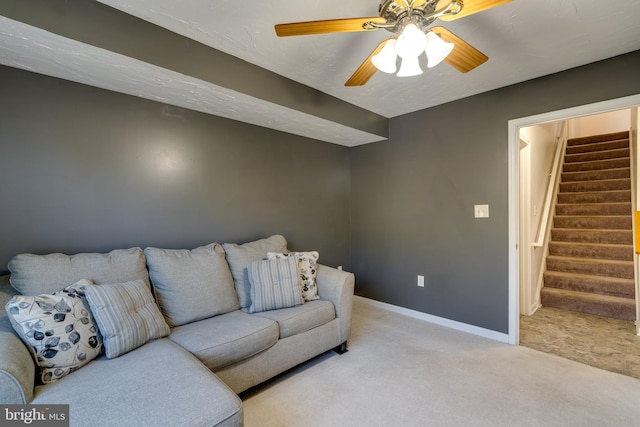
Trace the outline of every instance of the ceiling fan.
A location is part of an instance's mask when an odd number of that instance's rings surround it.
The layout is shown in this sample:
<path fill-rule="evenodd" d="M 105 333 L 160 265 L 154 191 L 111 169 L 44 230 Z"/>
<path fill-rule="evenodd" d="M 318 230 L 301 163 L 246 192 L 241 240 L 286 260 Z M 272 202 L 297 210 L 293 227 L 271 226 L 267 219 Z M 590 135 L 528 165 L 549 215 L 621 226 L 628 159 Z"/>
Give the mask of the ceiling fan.
<path fill-rule="evenodd" d="M 466 73 L 487 61 L 488 57 L 442 26 L 429 27 L 435 20 L 451 21 L 507 3 L 513 0 L 381 0 L 378 17 L 352 18 L 278 24 L 274 28 L 279 37 L 303 35 L 366 31 L 385 29 L 393 33 L 391 38 L 380 43 L 346 82 L 345 86 L 362 86 L 379 70 L 389 73 L 395 73 L 397 57 L 403 59 L 397 76 L 409 76 L 422 74 L 418 60 L 422 52 L 426 52 L 429 69 L 443 60 L 461 72 Z"/>

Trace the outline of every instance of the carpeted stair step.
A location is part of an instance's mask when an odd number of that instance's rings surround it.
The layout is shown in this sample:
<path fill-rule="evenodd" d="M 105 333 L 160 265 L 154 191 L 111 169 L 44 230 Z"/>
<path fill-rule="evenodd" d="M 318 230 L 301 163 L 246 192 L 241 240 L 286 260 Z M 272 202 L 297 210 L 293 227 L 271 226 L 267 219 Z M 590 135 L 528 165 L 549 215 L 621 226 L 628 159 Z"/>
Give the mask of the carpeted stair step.
<path fill-rule="evenodd" d="M 614 190 L 612 191 L 580 192 L 581 193 L 559 193 L 557 202 L 561 204 L 573 204 L 596 203 L 606 203 L 627 202 L 631 201 L 631 190 Z"/>
<path fill-rule="evenodd" d="M 582 153 L 572 154 L 566 154 L 564 160 L 565 164 L 570 163 L 586 162 L 595 161 L 599 161 L 607 159 L 611 159 L 626 158 L 630 157 L 630 148 L 620 148 L 618 149 L 599 151 Z"/>
<path fill-rule="evenodd" d="M 574 229 L 552 228 L 551 233 L 551 240 L 554 241 L 590 243 L 615 244 L 632 244 L 633 242 L 632 230 L 613 230 L 591 229 Z"/>
<path fill-rule="evenodd" d="M 615 203 L 602 203 L 580 204 L 556 204 L 556 215 L 561 216 L 566 215 L 573 216 L 578 215 L 595 216 L 618 215 L 630 215 L 632 211 L 630 202 L 619 202 Z"/>
<path fill-rule="evenodd" d="M 629 178 L 621 178 L 617 179 L 597 180 L 572 182 L 561 182 L 559 190 L 561 193 L 570 192 L 590 192 L 599 191 L 622 190 L 626 190 L 631 188 L 631 183 Z"/>
<path fill-rule="evenodd" d="M 572 146 L 585 144 L 596 143 L 607 141 L 622 139 L 629 139 L 629 131 L 621 131 L 612 133 L 588 136 L 584 137 L 574 138 L 568 139 L 567 144 L 568 146 Z"/>
<path fill-rule="evenodd" d="M 634 299 L 580 292 L 544 287 L 541 291 L 541 301 L 543 306 L 581 312 L 606 317 L 631 321 L 635 321 L 636 308 Z"/>
<path fill-rule="evenodd" d="M 626 158 L 618 158 L 594 161 L 567 163 L 564 164 L 562 170 L 564 172 L 568 172 L 587 171 L 607 169 L 623 168 L 630 167 L 630 158 L 628 157 Z"/>
<path fill-rule="evenodd" d="M 610 134 L 571 139 L 567 142 L 553 225 L 544 274 L 544 286 L 541 291 L 542 305 L 562 309 L 627 320 L 635 320 L 635 294 L 631 194 L 629 132 Z"/>
<path fill-rule="evenodd" d="M 597 244 L 569 242 L 549 242 L 549 255 L 584 258 L 609 259 L 627 261 L 633 261 L 633 245 L 607 244 Z"/>
<path fill-rule="evenodd" d="M 624 138 L 620 139 L 609 140 L 601 142 L 595 142 L 569 146 L 568 144 L 566 150 L 566 154 L 574 154 L 597 151 L 604 151 L 613 149 L 624 148 L 629 148 L 629 138 Z"/>
<path fill-rule="evenodd" d="M 585 292 L 606 295 L 616 296 L 624 298 L 635 298 L 635 285 L 634 280 L 628 279 L 576 274 L 563 272 L 551 271 L 544 272 L 544 287 L 553 288 L 579 292 Z"/>
<path fill-rule="evenodd" d="M 621 215 L 619 216 L 555 216 L 553 223 L 555 228 L 595 229 L 630 229 L 632 225 L 632 220 L 631 215 Z"/>
<path fill-rule="evenodd" d="M 575 258 L 549 255 L 546 260 L 547 270 L 579 274 L 613 277 L 628 279 L 633 279 L 634 275 L 634 268 L 633 261 L 626 261 L 602 259 L 584 258 Z"/>
<path fill-rule="evenodd" d="M 598 170 L 567 172 L 561 174 L 561 181 L 564 183 L 568 182 L 587 181 L 597 180 L 630 178 L 630 170 L 629 166 L 624 168 L 618 168 Z"/>

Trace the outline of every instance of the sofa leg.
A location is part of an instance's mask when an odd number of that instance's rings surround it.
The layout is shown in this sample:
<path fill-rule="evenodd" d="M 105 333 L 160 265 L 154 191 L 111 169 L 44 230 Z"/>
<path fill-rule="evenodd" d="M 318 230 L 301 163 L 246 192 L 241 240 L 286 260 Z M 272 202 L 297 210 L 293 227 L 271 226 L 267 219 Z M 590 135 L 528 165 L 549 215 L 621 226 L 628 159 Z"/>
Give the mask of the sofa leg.
<path fill-rule="evenodd" d="M 347 352 L 348 352 L 347 343 L 346 341 L 332 349 L 334 351 L 339 354 L 343 354 Z"/>

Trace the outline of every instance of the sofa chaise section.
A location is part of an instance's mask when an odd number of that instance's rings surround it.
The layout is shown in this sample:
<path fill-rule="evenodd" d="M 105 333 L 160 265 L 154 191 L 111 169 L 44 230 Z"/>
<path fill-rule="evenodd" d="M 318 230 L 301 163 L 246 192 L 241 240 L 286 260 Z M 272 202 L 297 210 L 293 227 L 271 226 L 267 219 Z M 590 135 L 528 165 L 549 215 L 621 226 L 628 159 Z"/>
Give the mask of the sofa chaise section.
<path fill-rule="evenodd" d="M 71 425 L 82 426 L 182 426 L 203 427 L 218 426 L 222 427 L 243 425 L 242 401 L 224 383 L 191 354 L 167 338 L 163 338 L 150 342 L 135 350 L 113 359 L 108 359 L 103 355 L 77 371 L 60 379 L 55 383 L 36 387 L 32 404 L 69 404 Z"/>

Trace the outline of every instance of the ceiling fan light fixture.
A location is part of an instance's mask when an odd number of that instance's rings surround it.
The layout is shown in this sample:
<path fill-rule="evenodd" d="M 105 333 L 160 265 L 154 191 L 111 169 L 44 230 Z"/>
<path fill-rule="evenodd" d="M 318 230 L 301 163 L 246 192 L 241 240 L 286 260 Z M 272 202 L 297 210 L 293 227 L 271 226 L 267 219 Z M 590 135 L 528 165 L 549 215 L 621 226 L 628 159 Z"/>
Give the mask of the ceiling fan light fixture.
<path fill-rule="evenodd" d="M 400 69 L 396 75 L 399 77 L 409 77 L 419 75 L 423 73 L 422 69 L 420 68 L 418 56 L 408 56 L 402 59 L 402 60 Z"/>
<path fill-rule="evenodd" d="M 383 41 L 373 50 L 345 83 L 345 86 L 363 86 L 379 70 L 391 73 L 397 64 L 397 55 L 403 59 L 397 75 L 402 76 L 421 74 L 418 57 L 425 51 L 427 55 L 428 66 L 433 67 L 446 58 L 450 66 L 465 74 L 484 63 L 490 58 L 445 28 L 438 26 L 431 29 L 434 34 L 428 35 L 428 29 L 435 20 L 451 21 L 481 12 L 514 0 L 380 0 L 378 16 L 358 18 L 347 18 L 285 23 L 275 25 L 276 35 L 280 37 L 367 31 L 384 29 L 394 34 L 395 42 Z M 395 43 L 396 57 L 391 53 L 381 54 L 386 46 Z M 435 48 L 426 44 L 439 46 L 444 43 L 446 47 Z M 455 47 L 450 43 L 448 41 L 455 43 Z"/>
<path fill-rule="evenodd" d="M 425 49 L 427 43 L 425 34 L 420 30 L 418 29 L 416 25 L 411 23 L 411 24 L 406 25 L 398 39 L 396 45 L 396 51 L 399 56 L 404 59 L 411 57 L 419 57 Z"/>
<path fill-rule="evenodd" d="M 428 68 L 433 68 L 445 59 L 450 54 L 454 47 L 453 43 L 446 42 L 439 37 L 436 33 L 429 31 L 426 35 L 426 45 L 425 50 L 428 61 Z"/>
<path fill-rule="evenodd" d="M 397 39 L 389 39 L 384 46 L 380 52 L 372 57 L 371 61 L 376 68 L 381 71 L 387 73 L 395 73 L 397 70 L 396 61 L 397 57 L 396 48 Z"/>

